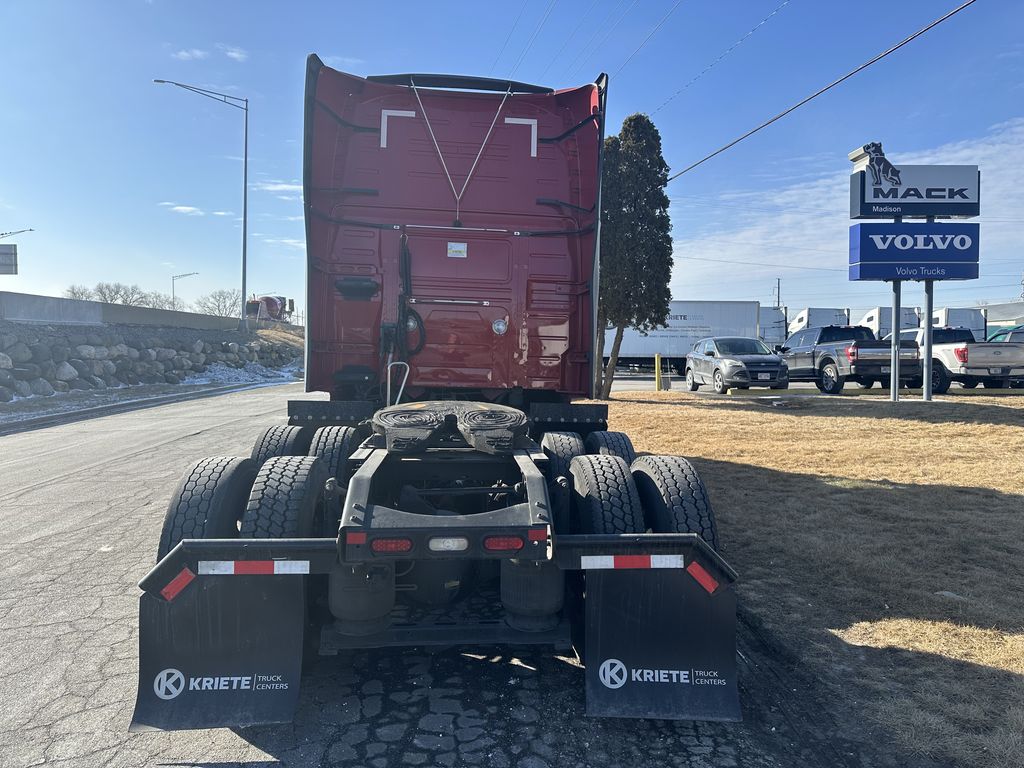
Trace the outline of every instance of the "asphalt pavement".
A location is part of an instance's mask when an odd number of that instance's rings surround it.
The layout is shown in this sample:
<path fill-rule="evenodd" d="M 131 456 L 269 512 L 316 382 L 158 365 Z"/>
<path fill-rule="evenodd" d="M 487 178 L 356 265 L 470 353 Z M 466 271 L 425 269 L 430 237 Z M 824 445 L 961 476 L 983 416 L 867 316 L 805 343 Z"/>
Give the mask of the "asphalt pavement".
<path fill-rule="evenodd" d="M 759 631 L 741 619 L 738 644 L 744 723 L 736 724 L 589 719 L 584 716 L 583 671 L 575 659 L 537 648 L 384 649 L 315 660 L 304 679 L 297 719 L 289 726 L 168 733 L 128 734 L 136 686 L 138 581 L 153 564 L 165 506 L 184 469 L 197 458 L 213 455 L 247 455 L 260 429 L 285 420 L 286 400 L 303 396 L 300 385 L 283 385 L 101 417 L 0 436 L 0 748 L 0 768 L 32 766 L 332 766 L 477 765 L 534 768 L 573 766 L 737 766 L 760 767 L 895 765 L 891 757 L 878 755 L 859 724 L 847 721 L 817 693 L 794 660 L 785 661 Z"/>

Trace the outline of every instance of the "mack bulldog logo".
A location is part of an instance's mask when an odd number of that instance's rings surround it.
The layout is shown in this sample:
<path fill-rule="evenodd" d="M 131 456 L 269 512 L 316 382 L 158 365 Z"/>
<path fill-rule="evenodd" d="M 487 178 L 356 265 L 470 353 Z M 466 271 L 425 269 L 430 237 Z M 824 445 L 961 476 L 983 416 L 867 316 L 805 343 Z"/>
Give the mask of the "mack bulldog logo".
<path fill-rule="evenodd" d="M 883 178 L 892 185 L 897 187 L 901 184 L 900 172 L 889 160 L 885 158 L 881 142 L 873 142 L 863 146 L 863 150 L 869 157 L 868 167 L 872 176 L 872 182 L 874 186 L 881 186 Z"/>

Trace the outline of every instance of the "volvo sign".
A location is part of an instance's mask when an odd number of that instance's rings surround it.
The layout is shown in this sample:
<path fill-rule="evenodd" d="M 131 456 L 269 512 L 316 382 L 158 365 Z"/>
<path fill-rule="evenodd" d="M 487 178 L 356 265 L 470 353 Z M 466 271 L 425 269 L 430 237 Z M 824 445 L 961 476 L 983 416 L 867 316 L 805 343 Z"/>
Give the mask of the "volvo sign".
<path fill-rule="evenodd" d="M 957 280 L 974 279 L 979 276 L 979 225 L 974 223 L 857 223 L 850 227 L 849 279 L 857 281 L 868 280 L 886 281 L 895 280 Z"/>
<path fill-rule="evenodd" d="M 931 216 L 954 217 L 974 217 L 980 214 L 980 175 L 977 165 L 895 165 L 885 157 L 881 143 L 873 142 L 851 152 L 848 158 L 855 163 L 850 185 L 851 218 L 923 218 Z"/>

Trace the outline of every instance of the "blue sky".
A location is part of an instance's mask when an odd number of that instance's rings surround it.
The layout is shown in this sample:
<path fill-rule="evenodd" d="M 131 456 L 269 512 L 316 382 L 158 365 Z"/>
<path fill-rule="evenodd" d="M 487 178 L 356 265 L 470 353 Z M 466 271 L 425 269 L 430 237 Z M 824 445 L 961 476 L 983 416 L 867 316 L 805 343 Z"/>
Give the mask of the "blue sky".
<path fill-rule="evenodd" d="M 151 80 L 177 80 L 250 98 L 249 288 L 303 297 L 304 254 L 300 180 L 303 82 L 306 54 L 316 52 L 331 65 L 360 75 L 413 71 L 506 76 L 561 87 L 592 80 L 601 70 L 611 73 L 609 128 L 634 111 L 654 112 L 668 164 L 680 169 L 957 5 L 950 0 L 793 0 L 696 81 L 692 79 L 781 4 L 783 0 L 510 0 L 500 4 L 446 2 L 326 3 L 6 0 L 0 15 L 0 230 L 37 229 L 18 238 L 22 275 L 0 278 L 0 289 L 58 295 L 68 284 L 118 280 L 169 293 L 172 273 L 200 272 L 177 285 L 184 299 L 237 284 L 240 243 L 242 115 L 236 110 Z M 848 151 L 867 141 L 881 139 L 894 162 L 974 162 L 982 165 L 982 280 L 939 286 L 937 305 L 1016 298 L 1024 262 L 1024 4 L 1005 0 L 982 1 L 840 87 L 670 185 L 677 265 L 672 280 L 676 299 L 770 299 L 778 275 L 785 304 L 864 308 L 889 302 L 886 288 L 845 281 Z M 671 9 L 671 15 L 643 47 L 636 50 Z M 785 266 L 759 268 L 735 260 Z"/>

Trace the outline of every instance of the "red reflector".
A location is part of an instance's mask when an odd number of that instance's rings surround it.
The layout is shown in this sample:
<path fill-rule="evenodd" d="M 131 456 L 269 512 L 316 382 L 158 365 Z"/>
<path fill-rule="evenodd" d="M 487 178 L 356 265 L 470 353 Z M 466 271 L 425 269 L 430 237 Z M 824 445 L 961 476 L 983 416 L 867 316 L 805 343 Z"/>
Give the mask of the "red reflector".
<path fill-rule="evenodd" d="M 413 544 L 410 539 L 402 538 L 375 538 L 371 543 L 371 547 L 372 551 L 382 553 L 396 553 L 407 552 L 412 549 Z"/>
<path fill-rule="evenodd" d="M 171 601 L 195 578 L 195 574 L 187 567 L 185 567 L 159 592 L 167 601 Z"/>
<path fill-rule="evenodd" d="M 649 569 L 651 565 L 650 555 L 616 555 L 614 558 L 614 568 L 619 569 Z"/>
<path fill-rule="evenodd" d="M 686 570 L 709 594 L 712 593 L 718 588 L 719 584 L 698 562 L 692 561 Z"/>
<path fill-rule="evenodd" d="M 530 529 L 528 532 L 528 537 L 529 541 L 546 541 L 547 537 L 547 528 L 543 529 Z"/>
<path fill-rule="evenodd" d="M 346 543 L 353 545 L 361 545 L 366 543 L 367 535 L 365 532 L 346 532 Z"/>
<path fill-rule="evenodd" d="M 255 560 L 251 561 L 238 560 L 234 562 L 234 575 L 270 575 L 274 574 L 274 562 L 270 560 L 260 561 Z"/>
<path fill-rule="evenodd" d="M 484 539 L 483 543 L 485 550 L 496 551 L 512 551 L 521 549 L 524 545 L 523 539 L 518 536 L 489 536 Z"/>

